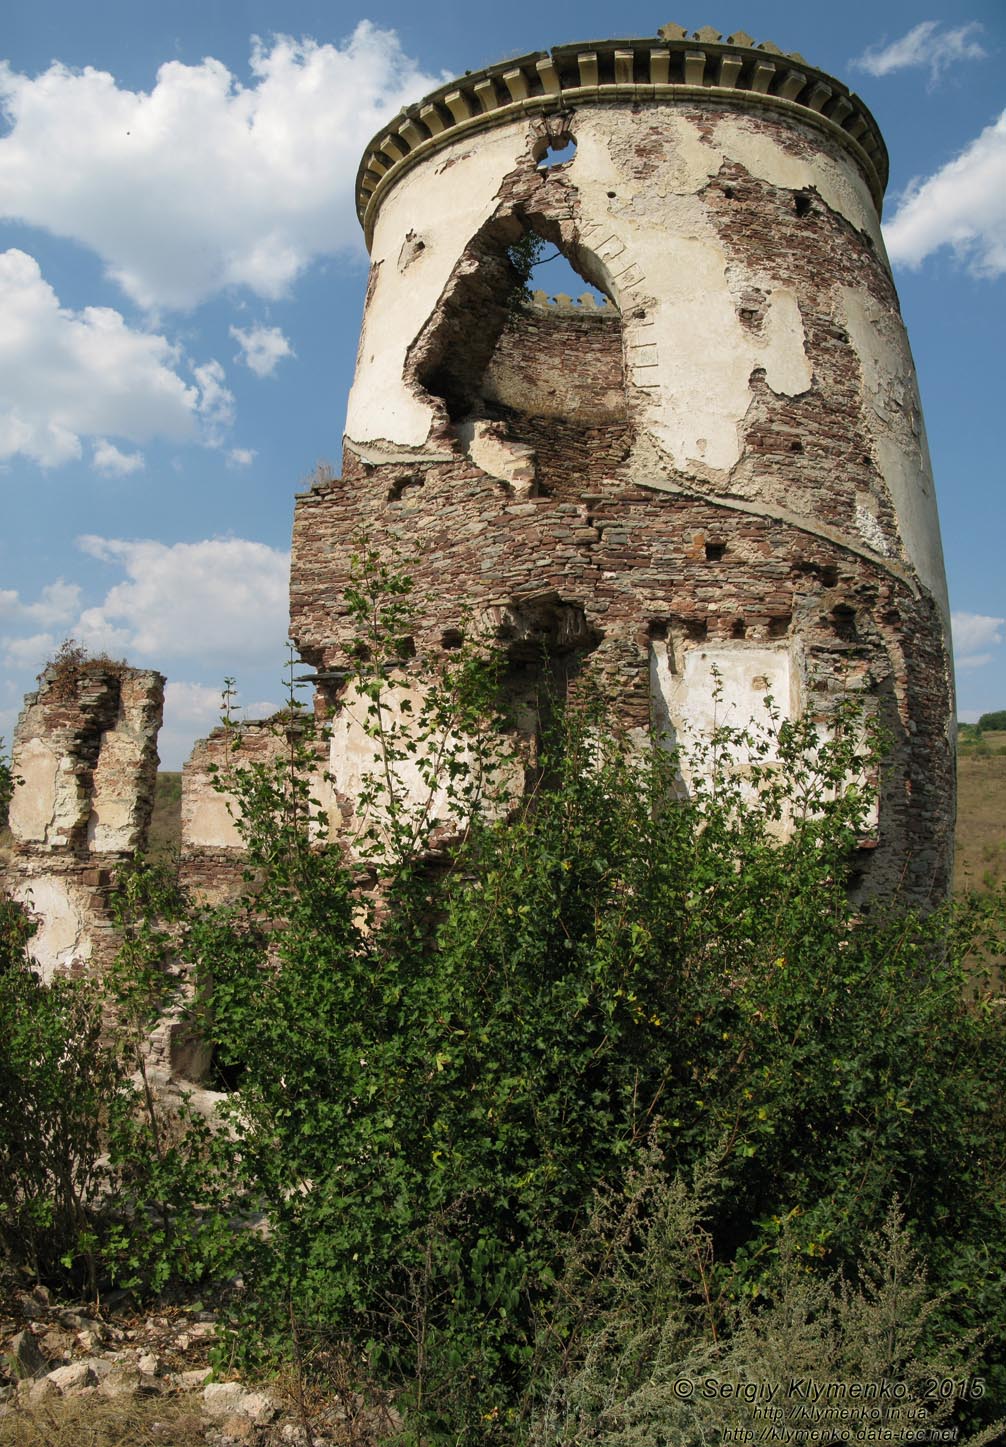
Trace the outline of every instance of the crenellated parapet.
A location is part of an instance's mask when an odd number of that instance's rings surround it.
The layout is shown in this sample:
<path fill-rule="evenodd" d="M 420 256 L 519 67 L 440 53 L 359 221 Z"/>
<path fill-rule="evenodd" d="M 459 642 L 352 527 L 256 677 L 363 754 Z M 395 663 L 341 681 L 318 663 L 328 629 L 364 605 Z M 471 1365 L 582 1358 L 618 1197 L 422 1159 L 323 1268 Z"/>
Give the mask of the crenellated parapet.
<path fill-rule="evenodd" d="M 542 290 L 536 290 L 531 293 L 530 305 L 537 310 L 552 313 L 560 313 L 614 320 L 618 318 L 618 309 L 605 297 L 587 292 L 575 298 L 563 293 L 552 296 Z"/>
<path fill-rule="evenodd" d="M 837 141 L 855 161 L 867 183 L 879 214 L 888 177 L 888 153 L 875 119 L 861 100 L 840 81 L 808 64 L 799 53 L 785 53 L 770 41 L 757 42 L 740 30 L 726 37 L 708 26 L 689 34 L 682 26 L 668 24 L 654 37 L 571 43 L 499 63 L 451 81 L 404 110 L 367 145 L 356 180 L 357 210 L 369 244 L 379 206 L 394 185 L 418 162 L 455 140 L 531 113 L 560 114 L 580 106 L 609 102 L 714 99 L 721 105 L 788 114 Z"/>

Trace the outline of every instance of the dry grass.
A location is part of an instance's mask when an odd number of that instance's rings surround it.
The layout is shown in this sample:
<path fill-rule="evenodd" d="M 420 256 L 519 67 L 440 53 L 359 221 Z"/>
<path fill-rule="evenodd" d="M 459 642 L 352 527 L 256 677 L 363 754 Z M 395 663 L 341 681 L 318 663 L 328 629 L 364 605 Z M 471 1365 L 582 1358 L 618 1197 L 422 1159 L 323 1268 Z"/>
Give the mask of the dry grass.
<path fill-rule="evenodd" d="M 1006 733 L 985 733 L 979 744 L 962 737 L 958 763 L 958 815 L 956 837 L 955 891 L 992 889 L 1006 883 Z"/>
<path fill-rule="evenodd" d="M 206 1447 L 207 1424 L 191 1398 L 140 1398 L 133 1400 L 107 1399 L 96 1392 L 76 1397 L 61 1398 L 11 1412 L 0 1420 L 0 1447 Z"/>
<path fill-rule="evenodd" d="M 177 854 L 181 840 L 181 772 L 160 771 L 157 776 L 155 797 L 148 842 L 148 851 L 154 858 L 163 859 Z"/>

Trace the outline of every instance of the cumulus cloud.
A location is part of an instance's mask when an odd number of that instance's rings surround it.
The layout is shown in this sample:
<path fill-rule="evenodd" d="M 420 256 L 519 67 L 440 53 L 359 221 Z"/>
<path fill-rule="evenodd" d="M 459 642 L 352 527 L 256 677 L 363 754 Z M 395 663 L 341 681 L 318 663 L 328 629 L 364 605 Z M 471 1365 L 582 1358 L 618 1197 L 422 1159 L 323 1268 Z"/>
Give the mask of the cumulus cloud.
<path fill-rule="evenodd" d="M 922 67 L 928 69 L 931 83 L 935 83 L 947 67 L 961 60 L 987 59 L 988 52 L 977 38 L 984 28 L 979 22 L 971 22 L 959 27 L 941 30 L 939 21 L 928 20 L 918 24 L 898 40 L 870 47 L 849 64 L 879 78 L 903 69 Z"/>
<path fill-rule="evenodd" d="M 227 430 L 234 422 L 234 396 L 226 386 L 224 369 L 218 361 L 211 360 L 192 369 L 198 388 L 197 410 L 202 421 L 205 439 L 212 446 L 220 446 Z"/>
<path fill-rule="evenodd" d="M 179 768 L 191 750 L 193 739 L 205 735 L 220 723 L 223 713 L 222 685 L 210 686 L 192 681 L 168 681 L 165 691 L 164 719 L 158 742 L 158 749 L 163 768 Z M 269 701 L 258 701 L 244 706 L 239 697 L 231 703 L 231 717 L 262 718 L 276 712 L 278 705 Z"/>
<path fill-rule="evenodd" d="M 395 33 L 362 20 L 342 46 L 279 35 L 251 43 L 251 83 L 245 85 L 215 58 L 191 66 L 172 61 L 162 66 L 150 92 L 121 89 L 112 75 L 92 68 L 74 71 L 56 62 L 34 79 L 0 63 L 0 110 L 10 127 L 0 143 L 0 213 L 83 243 L 103 257 L 109 275 L 143 308 L 191 307 L 227 286 L 244 286 L 264 297 L 280 297 L 314 257 L 360 244 L 352 207 L 354 177 L 361 149 L 374 131 L 404 105 L 440 82 L 404 54 Z"/>
<path fill-rule="evenodd" d="M 3 641 L 5 661 L 10 666 L 21 669 L 40 670 L 48 660 L 52 658 L 58 645 L 57 636 L 49 632 L 42 632 L 18 638 L 5 637 Z"/>
<path fill-rule="evenodd" d="M 914 181 L 901 197 L 894 217 L 884 228 L 885 238 L 892 261 L 914 268 L 942 246 L 951 246 L 957 258 L 979 277 L 993 277 L 1006 273 L 1006 110 L 960 154 L 927 179 Z"/>
<path fill-rule="evenodd" d="M 48 468 L 81 458 L 84 438 L 94 439 L 93 463 L 101 470 L 122 475 L 142 465 L 142 455 L 122 453 L 108 438 L 110 434 L 137 443 L 160 437 L 176 441 L 215 440 L 233 417 L 233 398 L 223 384 L 223 369 L 213 360 L 193 368 L 194 384 L 185 381 L 177 369 L 185 363 L 180 351 L 162 335 L 130 328 L 116 309 L 90 306 L 79 312 L 64 308 L 33 257 L 16 248 L 0 253 L 0 310 L 5 322 L 0 334 L 0 460 L 19 453 Z"/>
<path fill-rule="evenodd" d="M 15 590 L 0 590 L 0 621 L 20 623 L 26 622 L 46 626 L 68 623 L 75 617 L 79 607 L 81 588 L 60 579 L 43 587 L 39 599 L 33 603 L 24 603 Z"/>
<path fill-rule="evenodd" d="M 94 442 L 92 460 L 94 469 L 108 476 L 126 476 L 144 468 L 144 458 L 142 452 L 124 453 L 108 440 L 103 438 L 97 438 Z"/>
<path fill-rule="evenodd" d="M 278 327 L 257 326 L 253 328 L 243 329 L 232 326 L 229 334 L 239 342 L 240 351 L 236 359 L 242 362 L 260 378 L 271 376 L 280 360 L 295 355 L 289 341 Z"/>
<path fill-rule="evenodd" d="M 268 662 L 282 659 L 287 631 L 289 554 L 263 544 L 234 537 L 168 545 L 150 540 L 133 541 L 88 535 L 79 540 L 79 546 L 91 556 L 121 568 L 126 578 L 112 587 L 101 604 L 82 611 L 73 633 L 86 646 L 149 661 L 156 666 L 172 658 L 192 655 L 229 665 L 244 660 Z"/>
<path fill-rule="evenodd" d="M 254 460 L 258 453 L 253 449 L 236 447 L 229 450 L 227 456 L 228 465 L 232 467 L 242 467 L 249 466 Z"/>
<path fill-rule="evenodd" d="M 983 666 L 993 660 L 992 647 L 1002 643 L 1002 631 L 1006 624 L 1006 619 L 967 612 L 954 612 L 951 616 L 956 668 L 961 669 L 975 669 Z"/>

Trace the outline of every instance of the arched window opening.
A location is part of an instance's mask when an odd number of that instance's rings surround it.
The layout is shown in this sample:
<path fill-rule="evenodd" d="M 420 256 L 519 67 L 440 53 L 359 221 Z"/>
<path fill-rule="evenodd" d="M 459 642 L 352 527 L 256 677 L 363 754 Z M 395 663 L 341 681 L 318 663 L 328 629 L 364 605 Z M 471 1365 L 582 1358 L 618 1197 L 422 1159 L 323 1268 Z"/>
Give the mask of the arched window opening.
<path fill-rule="evenodd" d="M 562 133 L 556 136 L 544 138 L 535 148 L 533 153 L 539 170 L 545 170 L 573 161 L 576 153 L 576 142 L 570 134 Z"/>

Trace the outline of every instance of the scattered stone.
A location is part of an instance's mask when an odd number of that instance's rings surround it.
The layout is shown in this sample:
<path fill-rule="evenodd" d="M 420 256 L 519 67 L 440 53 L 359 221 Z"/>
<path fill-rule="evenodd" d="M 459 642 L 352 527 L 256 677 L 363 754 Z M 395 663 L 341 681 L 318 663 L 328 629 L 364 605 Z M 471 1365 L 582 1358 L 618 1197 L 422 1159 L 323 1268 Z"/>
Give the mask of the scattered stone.
<path fill-rule="evenodd" d="M 44 1375 L 50 1367 L 31 1332 L 21 1331 L 10 1340 L 5 1356 L 9 1374 L 18 1379 L 33 1378 Z"/>
<path fill-rule="evenodd" d="M 72 1334 L 58 1327 L 52 1327 L 42 1337 L 39 1344 L 46 1357 L 52 1362 L 71 1358 L 76 1340 Z"/>
<path fill-rule="evenodd" d="M 205 1413 L 216 1420 L 241 1415 L 260 1426 L 271 1422 L 277 1414 L 277 1407 L 264 1393 L 249 1391 L 239 1383 L 212 1383 L 203 1389 L 203 1408 Z"/>
<path fill-rule="evenodd" d="M 50 1399 L 58 1398 L 61 1394 L 59 1387 L 55 1384 L 49 1376 L 45 1376 L 30 1383 L 26 1396 L 30 1405 L 39 1405 Z M 20 1389 L 18 1395 L 19 1399 L 21 1395 Z"/>
<path fill-rule="evenodd" d="M 138 1358 L 137 1365 L 141 1373 L 154 1377 L 164 1376 L 166 1369 L 163 1360 L 154 1353 L 143 1353 Z"/>
<path fill-rule="evenodd" d="M 209 1374 L 209 1368 L 200 1367 L 192 1370 L 188 1370 L 170 1374 L 169 1381 L 183 1391 L 191 1391 L 200 1389 L 206 1384 L 206 1380 Z"/>
<path fill-rule="evenodd" d="M 114 1367 L 99 1385 L 102 1394 L 112 1398 L 126 1398 L 144 1395 L 156 1395 L 164 1390 L 163 1383 L 156 1377 L 143 1373 L 136 1366 L 120 1365 Z"/>
<path fill-rule="evenodd" d="M 97 1376 L 88 1361 L 78 1361 L 50 1372 L 45 1380 L 54 1386 L 61 1394 L 66 1395 L 97 1384 Z"/>
<path fill-rule="evenodd" d="M 221 1442 L 228 1447 L 244 1447 L 257 1441 L 258 1433 L 255 1425 L 249 1417 L 240 1415 L 232 1415 L 225 1419 L 221 1427 Z"/>

